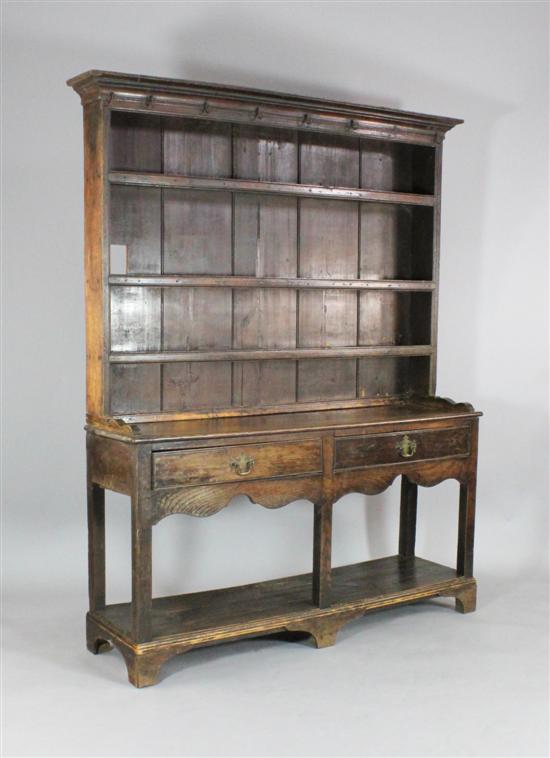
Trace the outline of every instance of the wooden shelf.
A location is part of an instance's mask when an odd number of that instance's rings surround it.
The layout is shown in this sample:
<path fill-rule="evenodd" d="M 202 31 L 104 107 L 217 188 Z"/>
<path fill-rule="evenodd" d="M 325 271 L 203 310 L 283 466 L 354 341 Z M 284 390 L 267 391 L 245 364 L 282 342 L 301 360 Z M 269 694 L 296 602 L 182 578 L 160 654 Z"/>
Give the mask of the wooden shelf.
<path fill-rule="evenodd" d="M 111 275 L 108 282 L 112 286 L 176 287 L 219 287 L 242 288 L 274 288 L 307 289 L 378 290 L 423 291 L 434 291 L 435 283 L 431 281 L 418 280 L 373 280 L 341 279 L 272 278 L 248 276 L 178 275 Z"/>
<path fill-rule="evenodd" d="M 217 361 L 278 360 L 295 360 L 329 358 L 350 358 L 396 356 L 394 357 L 427 356 L 432 354 L 433 350 L 430 345 L 410 345 L 408 346 L 375 346 L 324 348 L 299 348 L 268 350 L 262 349 L 202 351 L 140 352 L 112 352 L 109 356 L 110 363 L 118 364 L 141 363 L 165 363 Z"/>
<path fill-rule="evenodd" d="M 235 587 L 154 599 L 152 609 L 152 641 L 160 640 L 198 645 L 214 640 L 229 639 L 252 634 L 266 634 L 290 628 L 302 621 L 348 613 L 359 615 L 370 610 L 413 601 L 440 594 L 451 594 L 463 585 L 472 581 L 457 576 L 456 570 L 421 558 L 401 558 L 394 556 L 332 569 L 332 602 L 329 608 L 319 610 L 311 601 L 312 574 L 307 574 Z M 132 625 L 131 603 L 109 605 L 93 615 L 96 619 L 112 629 L 122 638 L 129 636 Z"/>
<path fill-rule="evenodd" d="M 365 202 L 392 203 L 426 206 L 434 206 L 435 196 L 396 192 L 336 187 L 325 187 L 317 185 L 288 183 L 235 179 L 204 178 L 154 173 L 130 172 L 115 172 L 109 174 L 110 183 L 119 185 L 206 190 L 219 190 L 273 194 L 302 197 L 342 200 L 351 200 Z"/>

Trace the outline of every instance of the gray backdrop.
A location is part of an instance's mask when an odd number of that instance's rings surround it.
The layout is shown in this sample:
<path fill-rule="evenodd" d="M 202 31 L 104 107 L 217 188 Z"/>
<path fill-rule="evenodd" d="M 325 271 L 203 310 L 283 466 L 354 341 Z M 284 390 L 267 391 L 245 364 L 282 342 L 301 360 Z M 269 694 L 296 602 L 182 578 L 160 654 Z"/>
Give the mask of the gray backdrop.
<path fill-rule="evenodd" d="M 3 136 L 4 168 L 4 484 L 5 748 L 8 755 L 184 755 L 195 754 L 544 755 L 547 713 L 546 566 L 548 547 L 547 495 L 548 283 L 548 4 L 540 2 L 478 3 L 279 3 L 47 2 L 4 3 Z M 447 136 L 444 159 L 438 394 L 473 403 L 482 410 L 475 571 L 480 584 L 478 613 L 463 618 L 432 602 L 353 623 L 333 649 L 317 652 L 306 646 L 261 641 L 198 652 L 168 665 L 162 684 L 142 693 L 128 687 L 119 654 L 94 658 L 84 648 L 83 619 L 87 601 L 84 446 L 84 354 L 82 113 L 79 98 L 64 84 L 67 78 L 91 68 L 223 82 L 461 117 L 466 121 Z M 154 589 L 159 595 L 252 581 L 310 570 L 313 508 L 303 501 L 272 512 L 240 499 L 212 519 L 168 518 L 156 527 L 154 537 Z M 334 565 L 396 552 L 399 485 L 379 496 L 348 495 L 335 506 Z M 458 485 L 452 482 L 420 492 L 418 553 L 447 564 L 455 558 Z M 123 496 L 108 498 L 108 600 L 129 598 L 129 512 Z"/>

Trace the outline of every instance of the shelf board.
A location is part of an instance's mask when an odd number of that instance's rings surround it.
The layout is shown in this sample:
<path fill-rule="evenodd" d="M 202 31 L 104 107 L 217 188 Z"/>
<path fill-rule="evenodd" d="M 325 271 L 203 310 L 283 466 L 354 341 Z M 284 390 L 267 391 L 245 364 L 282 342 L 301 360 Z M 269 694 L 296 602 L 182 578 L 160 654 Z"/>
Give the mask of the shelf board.
<path fill-rule="evenodd" d="M 109 181 L 113 184 L 129 186 L 137 186 L 207 190 L 219 190 L 274 194 L 291 196 L 367 202 L 392 203 L 426 206 L 434 206 L 435 196 L 396 192 L 300 184 L 237 179 L 204 178 L 154 173 L 128 172 L 115 171 L 109 173 Z"/>
<path fill-rule="evenodd" d="M 331 358 L 350 358 L 394 356 L 398 357 L 417 356 L 429 356 L 434 351 L 430 345 L 411 345 L 409 346 L 375 346 L 353 347 L 319 348 L 298 348 L 269 350 L 263 349 L 200 351 L 140 352 L 112 352 L 109 356 L 109 361 L 114 364 L 159 363 L 168 363 L 208 361 L 286 360 L 293 360 Z"/>
<path fill-rule="evenodd" d="M 283 631 L 304 620 L 347 614 L 358 615 L 368 611 L 452 592 L 463 585 L 474 581 L 458 576 L 455 569 L 416 557 L 406 559 L 393 556 L 332 569 L 332 603 L 329 608 L 319 609 L 311 603 L 312 574 L 307 574 L 235 587 L 153 599 L 152 614 L 153 641 L 149 645 L 159 641 L 199 645 L 207 642 Z M 132 618 L 131 603 L 110 605 L 93 614 L 94 618 L 114 630 L 122 639 L 130 636 Z"/>
<path fill-rule="evenodd" d="M 111 275 L 108 282 L 112 286 L 176 287 L 211 287 L 317 289 L 368 290 L 429 291 L 435 290 L 435 283 L 431 281 L 419 280 L 368 280 L 348 279 L 344 280 L 332 279 L 282 278 L 274 278 L 247 276 L 179 275 Z"/>

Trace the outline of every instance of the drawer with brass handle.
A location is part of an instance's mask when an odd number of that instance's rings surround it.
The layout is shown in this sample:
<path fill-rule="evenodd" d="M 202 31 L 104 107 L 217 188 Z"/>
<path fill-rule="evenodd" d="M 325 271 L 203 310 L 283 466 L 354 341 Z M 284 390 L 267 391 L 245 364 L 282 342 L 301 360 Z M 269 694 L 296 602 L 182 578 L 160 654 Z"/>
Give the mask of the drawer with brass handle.
<path fill-rule="evenodd" d="M 241 455 L 237 458 L 230 460 L 230 467 L 240 476 L 245 476 L 249 475 L 252 471 L 255 465 L 255 459 L 246 455 L 247 454 L 241 453 Z"/>
<path fill-rule="evenodd" d="M 210 484 L 251 479 L 258 479 L 297 475 L 318 474 L 322 469 L 320 440 L 304 440 L 291 443 L 275 443 L 219 447 L 153 453 L 153 484 L 155 488 L 160 488 L 185 485 Z"/>
<path fill-rule="evenodd" d="M 408 430 L 407 432 L 344 437 L 337 438 L 335 442 L 334 470 L 358 468 L 411 461 L 469 455 L 470 427 L 458 427 L 460 428 L 429 430 Z"/>

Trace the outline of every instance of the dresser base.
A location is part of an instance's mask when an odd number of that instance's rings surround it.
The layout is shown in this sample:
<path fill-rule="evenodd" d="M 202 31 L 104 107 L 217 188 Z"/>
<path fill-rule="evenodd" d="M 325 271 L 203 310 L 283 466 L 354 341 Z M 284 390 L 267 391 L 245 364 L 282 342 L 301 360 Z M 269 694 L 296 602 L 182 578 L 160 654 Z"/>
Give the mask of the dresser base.
<path fill-rule="evenodd" d="M 96 653 L 109 649 L 109 642 L 116 646 L 125 658 L 130 682 L 139 688 L 156 683 L 162 664 L 170 658 L 196 647 L 211 645 L 227 641 L 278 633 L 309 633 L 318 648 L 334 645 L 338 631 L 348 622 L 370 611 L 439 596 L 456 597 L 456 610 L 465 613 L 475 610 L 476 584 L 475 579 L 458 576 L 454 569 L 416 557 L 404 558 L 394 556 L 336 568 L 332 572 L 332 603 L 328 608 L 318 609 L 311 602 L 312 574 L 307 574 L 237 587 L 154 599 L 152 615 L 153 639 L 146 643 L 133 643 L 131 637 L 132 608 L 130 603 L 111 605 L 87 614 L 87 642 L 89 651 Z"/>

